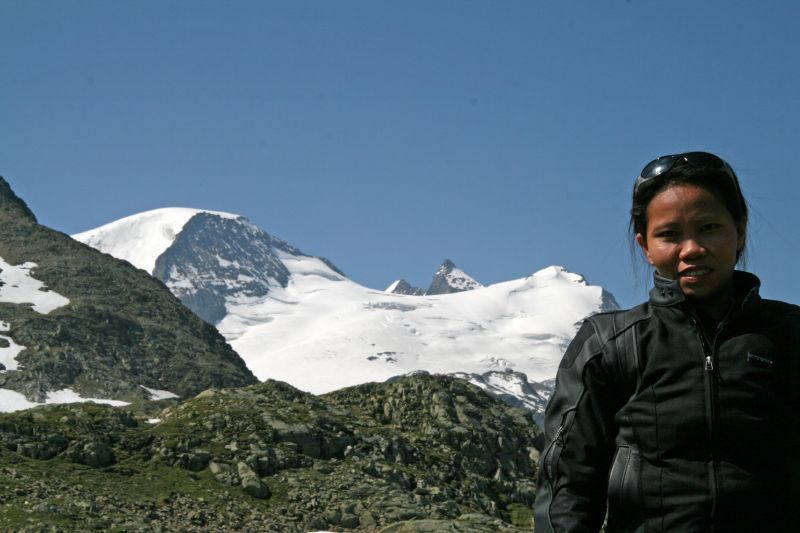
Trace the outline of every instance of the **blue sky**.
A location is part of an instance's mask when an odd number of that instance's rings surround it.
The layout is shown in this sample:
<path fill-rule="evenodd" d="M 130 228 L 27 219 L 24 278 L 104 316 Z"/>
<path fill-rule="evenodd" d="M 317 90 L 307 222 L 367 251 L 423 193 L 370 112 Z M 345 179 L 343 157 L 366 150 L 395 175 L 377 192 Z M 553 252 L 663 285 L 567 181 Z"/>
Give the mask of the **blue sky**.
<path fill-rule="evenodd" d="M 800 139 L 800 43 L 796 29 L 800 8 L 796 2 L 688 1 L 356 1 L 0 1 L 0 172 L 46 225 L 73 234 L 137 212 L 171 205 L 237 212 L 308 253 L 326 256 L 357 282 L 379 289 L 400 277 L 425 288 L 442 260 L 448 257 L 484 284 L 522 277 L 550 264 L 562 265 L 609 289 L 625 307 L 644 299 L 649 278 L 636 285 L 626 231 L 631 183 L 642 166 L 657 155 L 689 150 L 711 150 L 725 157 L 736 168 L 752 207 L 749 269 L 762 277 L 764 295 L 800 303 L 800 285 L 792 277 L 800 265 L 800 186 L 796 173 Z"/>

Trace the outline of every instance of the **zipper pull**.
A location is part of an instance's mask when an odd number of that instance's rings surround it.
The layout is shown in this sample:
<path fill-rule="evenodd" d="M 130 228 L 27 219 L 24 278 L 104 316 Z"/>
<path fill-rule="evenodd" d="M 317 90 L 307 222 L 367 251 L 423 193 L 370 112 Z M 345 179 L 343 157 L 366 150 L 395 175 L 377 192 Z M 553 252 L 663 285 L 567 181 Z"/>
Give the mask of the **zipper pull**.
<path fill-rule="evenodd" d="M 560 425 L 554 438 L 554 441 L 556 441 L 563 444 L 562 435 L 565 425 L 563 424 L 561 425 Z"/>
<path fill-rule="evenodd" d="M 705 358 L 705 370 L 709 371 L 713 371 L 714 367 L 713 365 L 713 361 L 711 355 L 707 355 Z"/>

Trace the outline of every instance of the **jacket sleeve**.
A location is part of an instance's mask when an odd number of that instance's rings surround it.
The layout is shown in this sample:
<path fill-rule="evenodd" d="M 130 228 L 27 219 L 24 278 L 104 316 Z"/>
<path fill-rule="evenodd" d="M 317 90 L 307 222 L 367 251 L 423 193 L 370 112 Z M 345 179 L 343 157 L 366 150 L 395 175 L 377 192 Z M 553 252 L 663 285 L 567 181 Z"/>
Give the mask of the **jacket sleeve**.
<path fill-rule="evenodd" d="M 800 499 L 800 419 L 797 415 L 800 410 L 800 307 L 793 306 L 788 314 L 789 346 L 788 352 L 789 390 L 789 398 L 787 432 L 787 475 L 789 485 L 787 491 L 787 509 L 794 509 Z M 785 531 L 790 531 L 792 527 L 797 527 L 793 516 Z"/>
<path fill-rule="evenodd" d="M 534 512 L 534 525 L 536 533 L 563 532 L 599 532 L 602 526 L 606 509 L 607 480 L 615 449 L 615 415 L 624 402 L 615 391 L 611 372 L 604 360 L 602 348 L 591 322 L 586 321 L 566 351 L 557 373 L 555 390 L 545 411 L 545 448 L 540 460 L 538 486 Z"/>

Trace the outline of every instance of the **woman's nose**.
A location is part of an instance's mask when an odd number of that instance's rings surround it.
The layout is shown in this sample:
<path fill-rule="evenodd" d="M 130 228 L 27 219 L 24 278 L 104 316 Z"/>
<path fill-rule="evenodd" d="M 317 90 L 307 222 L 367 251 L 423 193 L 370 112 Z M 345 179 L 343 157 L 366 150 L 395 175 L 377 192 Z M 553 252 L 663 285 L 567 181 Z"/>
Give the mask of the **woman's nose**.
<path fill-rule="evenodd" d="M 680 255 L 680 259 L 690 259 L 694 257 L 698 257 L 704 255 L 706 251 L 705 247 L 696 239 L 690 238 L 685 240 L 682 244 Z"/>

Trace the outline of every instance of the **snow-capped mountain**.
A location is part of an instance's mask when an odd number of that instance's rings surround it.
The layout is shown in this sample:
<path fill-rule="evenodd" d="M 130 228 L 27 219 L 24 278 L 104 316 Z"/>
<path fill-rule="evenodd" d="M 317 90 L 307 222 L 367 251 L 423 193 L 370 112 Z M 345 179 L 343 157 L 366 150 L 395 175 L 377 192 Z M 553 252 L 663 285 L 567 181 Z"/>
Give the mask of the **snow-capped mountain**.
<path fill-rule="evenodd" d="M 370 289 L 353 282 L 324 258 L 307 255 L 235 215 L 187 209 L 164 209 L 136 215 L 75 236 L 79 240 L 130 261 L 164 281 L 187 305 L 215 324 L 259 379 L 280 379 L 309 392 L 322 393 L 368 381 L 382 381 L 397 375 L 422 370 L 434 373 L 458 373 L 488 389 L 503 389 L 524 401 L 543 403 L 547 397 L 527 380 L 541 381 L 553 378 L 561 357 L 582 318 L 596 312 L 617 307 L 611 295 L 561 267 L 551 266 L 523 278 L 484 287 L 449 261 L 445 261 L 424 297 Z"/>
<path fill-rule="evenodd" d="M 166 208 L 146 212 L 119 220 L 96 229 L 72 236 L 77 240 L 131 263 L 164 282 L 184 304 L 209 323 L 216 324 L 227 315 L 227 300 L 257 299 L 266 297 L 273 288 L 286 288 L 291 274 L 279 256 L 279 252 L 294 256 L 306 256 L 300 250 L 258 228 L 243 217 L 226 213 L 183 208 Z M 333 264 L 324 259 L 320 259 L 337 276 L 343 275 Z"/>
<path fill-rule="evenodd" d="M 474 290 L 483 286 L 465 272 L 457 267 L 452 261 L 446 259 L 435 275 L 426 293 L 428 295 L 446 294 Z"/>

